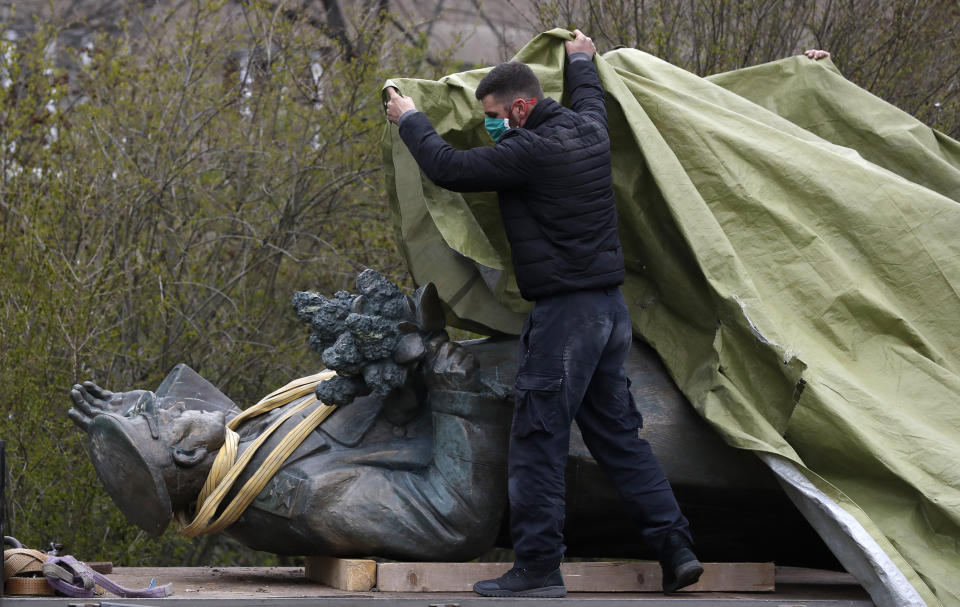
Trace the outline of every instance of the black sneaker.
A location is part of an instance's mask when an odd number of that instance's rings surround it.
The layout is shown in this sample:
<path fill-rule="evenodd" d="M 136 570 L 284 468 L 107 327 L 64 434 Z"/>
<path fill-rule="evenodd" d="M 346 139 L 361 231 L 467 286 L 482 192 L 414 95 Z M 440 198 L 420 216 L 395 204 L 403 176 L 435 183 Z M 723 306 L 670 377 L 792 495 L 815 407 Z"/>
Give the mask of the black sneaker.
<path fill-rule="evenodd" d="M 698 581 L 703 572 L 703 568 L 692 550 L 692 546 L 685 536 L 678 532 L 671 532 L 665 539 L 661 548 L 660 564 L 662 569 L 663 593 L 672 593 L 680 589 L 693 584 Z"/>
<path fill-rule="evenodd" d="M 496 597 L 519 597 L 558 598 L 565 597 L 567 593 L 559 568 L 546 572 L 542 572 L 514 567 L 499 578 L 477 582 L 473 587 L 475 592 L 483 596 Z"/>

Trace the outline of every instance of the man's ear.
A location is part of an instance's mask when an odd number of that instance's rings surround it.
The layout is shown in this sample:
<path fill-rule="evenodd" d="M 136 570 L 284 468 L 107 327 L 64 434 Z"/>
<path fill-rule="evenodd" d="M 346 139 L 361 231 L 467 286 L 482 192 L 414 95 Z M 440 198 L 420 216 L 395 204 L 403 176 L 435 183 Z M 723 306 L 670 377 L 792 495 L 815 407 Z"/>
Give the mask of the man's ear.
<path fill-rule="evenodd" d="M 206 456 L 208 452 L 205 446 L 201 445 L 191 449 L 185 449 L 178 445 L 172 446 L 172 456 L 175 464 L 183 468 L 190 468 L 200 463 Z"/>

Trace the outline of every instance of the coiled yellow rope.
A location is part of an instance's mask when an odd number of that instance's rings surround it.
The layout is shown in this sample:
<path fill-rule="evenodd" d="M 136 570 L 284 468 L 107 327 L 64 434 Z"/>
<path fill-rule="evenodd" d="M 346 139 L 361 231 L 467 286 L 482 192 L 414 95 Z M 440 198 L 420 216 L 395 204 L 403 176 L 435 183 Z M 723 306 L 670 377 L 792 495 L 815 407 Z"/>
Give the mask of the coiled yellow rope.
<path fill-rule="evenodd" d="M 318 401 L 312 394 L 320 382 L 333 376 L 336 372 L 328 370 L 317 374 L 295 380 L 271 393 L 227 423 L 225 441 L 218 454 L 198 497 L 196 514 L 191 522 L 181 521 L 180 535 L 188 537 L 221 531 L 237 520 L 288 458 L 303 441 L 336 407 L 321 404 L 312 411 L 285 436 L 217 518 L 211 522 L 221 503 L 262 444 L 285 422 L 294 415 L 306 409 Z M 234 430 L 243 422 L 307 395 L 311 396 L 284 413 L 237 458 L 239 435 Z"/>

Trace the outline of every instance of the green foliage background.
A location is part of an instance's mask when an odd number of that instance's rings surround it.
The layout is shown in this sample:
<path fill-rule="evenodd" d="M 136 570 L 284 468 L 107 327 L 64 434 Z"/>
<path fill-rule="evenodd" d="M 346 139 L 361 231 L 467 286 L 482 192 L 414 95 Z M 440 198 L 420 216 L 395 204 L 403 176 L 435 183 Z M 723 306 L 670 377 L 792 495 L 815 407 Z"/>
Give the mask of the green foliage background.
<path fill-rule="evenodd" d="M 86 453 L 85 436 L 66 418 L 70 385 L 90 378 L 115 390 L 155 387 L 175 363 L 186 362 L 244 407 L 293 377 L 315 372 L 321 361 L 305 347 L 307 333 L 287 305 L 294 290 L 333 291 L 350 287 L 361 268 L 374 267 L 401 284 L 410 282 L 396 250 L 380 176 L 380 142 L 384 121 L 378 90 L 385 78 L 400 74 L 436 77 L 448 69 L 439 61 L 425 62 L 425 41 L 394 41 L 377 13 L 354 15 L 349 51 L 312 25 L 264 6 L 201 2 L 184 11 L 151 20 L 145 35 L 98 38 L 87 66 L 80 59 L 69 69 L 54 65 L 49 50 L 57 31 L 41 28 L 32 39 L 5 45 L 8 86 L 0 88 L 0 341 L 0 434 L 8 449 L 8 527 L 23 543 L 37 547 L 55 539 L 80 559 L 151 565 L 276 562 L 221 537 L 184 541 L 171 529 L 158 541 L 149 541 L 126 522 L 99 485 Z"/>

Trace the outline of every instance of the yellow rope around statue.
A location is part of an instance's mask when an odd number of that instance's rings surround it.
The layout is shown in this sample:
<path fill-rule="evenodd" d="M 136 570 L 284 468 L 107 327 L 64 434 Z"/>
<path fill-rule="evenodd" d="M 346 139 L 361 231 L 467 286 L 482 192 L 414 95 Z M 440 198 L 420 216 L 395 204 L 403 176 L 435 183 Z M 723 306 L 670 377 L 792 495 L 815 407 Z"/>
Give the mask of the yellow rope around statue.
<path fill-rule="evenodd" d="M 297 379 L 269 394 L 256 404 L 241 413 L 227 424 L 225 439 L 198 497 L 196 514 L 191 522 L 181 521 L 180 535 L 188 537 L 221 531 L 237 520 L 288 458 L 303 441 L 336 407 L 329 405 L 320 404 L 290 431 L 271 452 L 253 475 L 242 487 L 216 520 L 211 522 L 221 503 L 258 450 L 281 425 L 293 416 L 318 402 L 312 394 L 319 383 L 334 376 L 336 372 L 328 370 L 311 376 Z M 237 458 L 239 436 L 235 430 L 243 422 L 307 395 L 311 395 L 285 413 L 272 424 Z"/>

